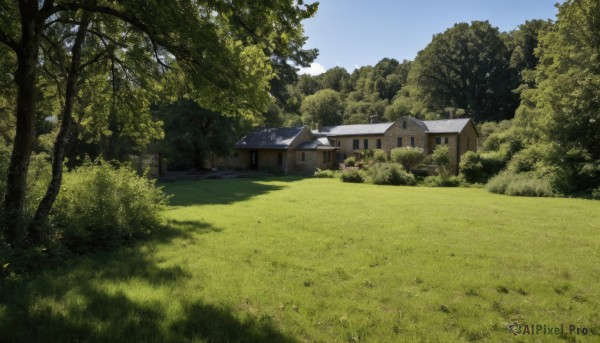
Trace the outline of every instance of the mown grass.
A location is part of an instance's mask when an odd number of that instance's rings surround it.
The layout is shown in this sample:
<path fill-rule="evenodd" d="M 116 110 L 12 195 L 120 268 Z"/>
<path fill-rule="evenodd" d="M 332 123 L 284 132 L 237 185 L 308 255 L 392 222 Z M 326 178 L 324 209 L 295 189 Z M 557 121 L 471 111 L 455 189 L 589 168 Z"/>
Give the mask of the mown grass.
<path fill-rule="evenodd" d="M 280 178 L 272 180 L 211 180 L 165 184 L 165 189 L 173 195 L 171 208 L 166 214 L 172 227 L 156 239 L 134 247 L 73 261 L 67 266 L 30 279 L 14 280 L 3 284 L 0 293 L 0 340 L 21 342 L 50 341 L 285 342 L 392 342 L 403 341 L 460 342 L 599 341 L 600 317 L 600 202 L 573 199 L 508 197 L 488 193 L 485 189 L 453 188 L 400 187 L 342 183 L 338 180 Z M 596 330 L 586 336 L 512 336 L 504 326 L 513 322 L 554 326 L 571 324 Z"/>

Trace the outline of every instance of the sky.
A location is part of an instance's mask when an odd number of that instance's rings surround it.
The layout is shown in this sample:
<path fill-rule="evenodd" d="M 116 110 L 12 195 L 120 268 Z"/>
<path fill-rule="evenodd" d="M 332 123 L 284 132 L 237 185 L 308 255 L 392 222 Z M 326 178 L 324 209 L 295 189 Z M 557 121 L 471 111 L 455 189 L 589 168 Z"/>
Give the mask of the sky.
<path fill-rule="evenodd" d="M 393 58 L 399 61 L 414 59 L 419 51 L 425 48 L 431 41 L 434 34 L 442 32 L 460 22 L 470 22 L 475 20 L 488 21 L 502 31 L 511 31 L 529 19 L 554 19 L 558 10 L 555 6 L 556 0 L 368 0 L 321 0 L 317 14 L 304 22 L 305 33 L 309 38 L 304 48 L 319 48 L 319 56 L 310 68 L 302 68 L 300 72 L 316 75 L 336 66 L 344 67 L 350 72 L 359 67 L 367 65 L 374 65 L 384 57 Z"/>

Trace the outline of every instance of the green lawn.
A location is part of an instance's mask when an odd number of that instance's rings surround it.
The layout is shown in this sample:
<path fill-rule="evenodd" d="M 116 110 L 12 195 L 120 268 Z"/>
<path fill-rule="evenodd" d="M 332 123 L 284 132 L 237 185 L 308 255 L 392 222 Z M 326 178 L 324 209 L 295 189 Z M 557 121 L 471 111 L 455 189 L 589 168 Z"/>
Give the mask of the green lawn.
<path fill-rule="evenodd" d="M 165 190 L 173 195 L 171 209 L 165 213 L 173 226 L 159 237 L 131 248 L 73 261 L 60 270 L 48 271 L 32 280 L 17 280 L 4 285 L 0 293 L 0 341 L 34 342 L 39 341 L 120 341 L 217 342 L 226 341 L 275 342 L 439 342 L 493 341 L 498 342 L 575 341 L 600 342 L 600 332 L 577 336 L 569 334 L 568 325 L 596 329 L 600 328 L 600 202 L 574 199 L 509 197 L 491 194 L 484 189 L 405 187 L 347 184 L 331 179 L 278 178 L 271 180 L 208 180 L 165 184 Z M 563 335 L 512 336 L 504 326 L 513 322 L 551 326 L 565 325 Z"/>

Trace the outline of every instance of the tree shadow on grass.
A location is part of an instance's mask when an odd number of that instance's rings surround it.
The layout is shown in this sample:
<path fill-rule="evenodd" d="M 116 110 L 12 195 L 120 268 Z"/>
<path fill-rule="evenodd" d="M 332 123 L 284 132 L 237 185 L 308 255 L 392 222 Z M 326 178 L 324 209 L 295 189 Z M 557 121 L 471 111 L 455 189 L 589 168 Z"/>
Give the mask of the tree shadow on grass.
<path fill-rule="evenodd" d="M 269 184 L 269 182 L 293 182 L 303 179 L 296 177 L 288 177 L 284 178 L 246 179 L 211 180 L 185 181 L 175 182 L 162 184 L 166 193 L 172 195 L 169 205 L 176 206 L 207 205 L 224 205 L 247 200 L 253 197 L 284 189 L 288 186 L 282 185 Z"/>
<path fill-rule="evenodd" d="M 34 277 L 6 281 L 0 284 L 0 342 L 183 342 L 196 341 L 219 342 L 295 342 L 296 340 L 280 332 L 268 318 L 256 318 L 246 313 L 241 320 L 231 309 L 186 299 L 174 292 L 192 278 L 192 274 L 180 266 L 161 261 L 155 254 L 158 244 L 171 243 L 176 239 L 202 239 L 198 234 L 208 234 L 219 231 L 204 223 L 179 221 L 180 229 L 166 229 L 157 239 L 126 248 L 72 260 L 66 265 L 57 270 L 47 270 Z M 179 304 L 180 310 L 172 312 L 174 303 Z"/>

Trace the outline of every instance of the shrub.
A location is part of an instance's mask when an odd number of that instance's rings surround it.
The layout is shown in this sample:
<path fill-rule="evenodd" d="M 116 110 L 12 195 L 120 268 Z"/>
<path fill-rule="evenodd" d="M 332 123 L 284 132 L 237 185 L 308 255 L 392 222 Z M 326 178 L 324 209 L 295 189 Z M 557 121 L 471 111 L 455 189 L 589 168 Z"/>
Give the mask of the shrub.
<path fill-rule="evenodd" d="M 400 148 L 395 148 L 391 150 L 390 157 L 390 161 L 392 162 L 401 164 L 406 171 L 409 171 L 414 168 L 422 162 L 425 157 L 423 151 L 424 150 L 420 148 L 408 147 L 404 147 Z"/>
<path fill-rule="evenodd" d="M 347 166 L 351 167 L 355 166 L 356 160 L 354 156 L 350 156 L 352 157 L 349 157 L 344 160 L 344 164 Z"/>
<path fill-rule="evenodd" d="M 435 149 L 431 155 L 431 159 L 434 164 L 438 166 L 437 171 L 440 177 L 444 178 L 448 178 L 448 167 L 451 161 L 449 154 L 449 149 L 447 145 L 438 145 Z"/>
<path fill-rule="evenodd" d="M 592 191 L 592 197 L 593 199 L 597 199 L 600 200 L 600 187 L 597 188 Z"/>
<path fill-rule="evenodd" d="M 340 177 L 342 182 L 359 183 L 363 183 L 365 179 L 363 175 L 359 170 L 355 169 L 345 169 L 347 170 L 343 170 Z"/>
<path fill-rule="evenodd" d="M 387 156 L 385 152 L 385 151 L 378 149 L 376 150 L 374 150 L 372 160 L 375 163 L 385 163 L 387 160 Z"/>
<path fill-rule="evenodd" d="M 332 178 L 336 177 L 337 173 L 336 171 L 330 170 L 322 170 L 318 168 L 317 169 L 314 173 L 313 176 L 317 178 Z"/>
<path fill-rule="evenodd" d="M 369 149 L 365 149 L 360 152 L 361 160 L 366 161 L 368 161 L 367 162 L 372 160 L 374 155 L 374 150 Z"/>
<path fill-rule="evenodd" d="M 550 184 L 547 180 L 536 178 L 527 174 L 514 174 L 507 171 L 496 176 L 489 181 L 487 185 L 487 188 L 490 192 L 514 196 L 526 196 L 549 197 L 554 195 Z"/>
<path fill-rule="evenodd" d="M 139 177 L 136 172 L 127 167 L 114 167 L 105 162 L 94 164 L 89 163 L 65 174 L 62 187 L 52 212 L 51 222 L 56 226 L 66 247 L 76 253 L 82 253 L 97 249 L 113 248 L 123 244 L 130 240 L 146 236 L 160 228 L 163 224 L 161 213 L 167 202 L 168 198 L 159 188 L 155 186 L 155 182 L 144 177 Z"/>
<path fill-rule="evenodd" d="M 467 151 L 462 157 L 459 166 L 461 174 L 462 174 L 467 182 L 472 183 L 481 182 L 485 179 L 485 175 L 483 171 L 483 166 L 479 159 L 479 157 L 476 152 L 471 151 Z"/>
<path fill-rule="evenodd" d="M 499 152 L 490 152 L 486 153 L 479 154 L 481 165 L 482 163 L 482 169 L 485 174 L 488 178 L 493 176 L 499 173 L 506 165 L 507 161 L 506 157 Z"/>
<path fill-rule="evenodd" d="M 363 169 L 365 167 L 365 163 L 363 161 L 359 161 L 355 163 L 355 166 L 359 168 L 359 169 Z"/>
<path fill-rule="evenodd" d="M 411 174 L 404 171 L 402 167 L 398 164 L 394 163 L 380 163 L 372 166 L 368 169 L 369 181 L 374 184 L 383 185 L 414 185 L 416 182 L 415 177 Z"/>
<path fill-rule="evenodd" d="M 445 177 L 435 176 L 429 176 L 424 179 L 423 185 L 431 187 L 457 187 L 461 185 L 462 181 L 460 177 L 456 176 Z"/>

